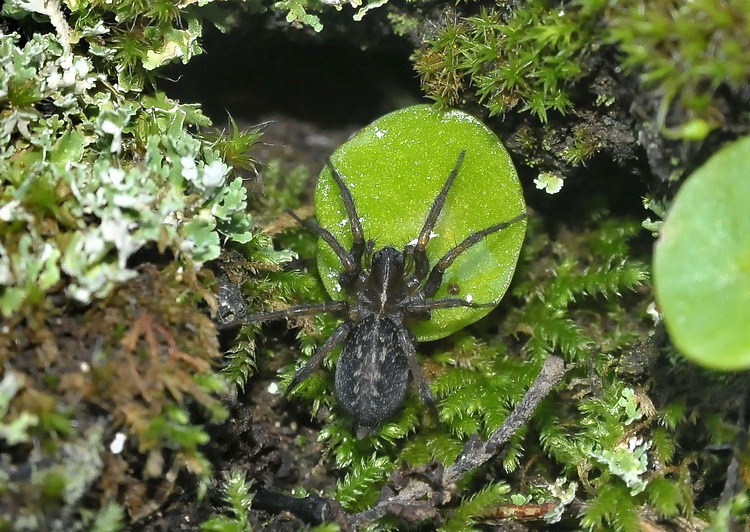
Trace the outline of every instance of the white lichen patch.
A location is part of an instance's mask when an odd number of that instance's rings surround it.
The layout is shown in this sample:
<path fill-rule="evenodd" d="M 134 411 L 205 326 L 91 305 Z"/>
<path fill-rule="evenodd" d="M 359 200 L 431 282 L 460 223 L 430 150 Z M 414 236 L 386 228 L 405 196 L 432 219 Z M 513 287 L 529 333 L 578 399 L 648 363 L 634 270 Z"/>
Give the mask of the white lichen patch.
<path fill-rule="evenodd" d="M 109 446 L 110 452 L 113 454 L 120 454 L 124 450 L 124 446 L 127 438 L 125 434 L 121 432 L 117 432 L 114 437 Z"/>
<path fill-rule="evenodd" d="M 136 100 L 118 91 L 130 90 L 126 76 L 105 91 L 101 90 L 102 74 L 96 72 L 90 59 L 65 52 L 54 34 L 36 33 L 25 41 L 13 33 L 0 36 L 0 100 L 8 101 L 13 87 L 22 87 L 37 100 L 50 101 L 56 112 L 43 114 L 29 106 L 10 105 L 0 118 L 0 174 L 20 185 L 0 190 L 0 221 L 15 224 L 21 229 L 8 234 L 0 249 L 0 312 L 7 317 L 17 311 L 32 294 L 36 297 L 55 286 L 66 272 L 64 291 L 71 298 L 84 303 L 108 294 L 113 288 L 138 274 L 127 266 L 132 255 L 147 244 L 161 250 L 172 250 L 179 260 L 190 261 L 196 268 L 219 255 L 221 237 L 243 243 L 251 241 L 250 220 L 245 211 L 247 190 L 212 145 L 191 133 L 195 125 L 208 125 L 207 119 L 193 106 L 182 106 L 159 93 Z M 200 29 L 192 18 L 187 28 L 168 34 L 162 58 L 191 55 Z M 40 232 L 34 228 L 50 225 L 36 217 L 49 215 L 47 211 L 27 207 L 41 204 L 39 195 L 50 190 L 65 190 L 65 197 L 51 207 L 63 214 L 67 222 L 56 232 Z M 92 27 L 77 29 L 87 36 L 107 33 L 99 21 L 91 21 Z M 274 256 L 281 262 L 288 256 L 280 253 Z M 98 57 L 107 59 L 106 49 Z"/>
<path fill-rule="evenodd" d="M 648 470 L 648 456 L 647 452 L 651 446 L 651 442 L 643 442 L 642 440 L 630 441 L 612 450 L 595 450 L 591 452 L 591 456 L 609 468 L 611 472 L 621 478 L 630 489 L 631 495 L 637 495 L 646 489 L 648 481 L 644 476 Z"/>
<path fill-rule="evenodd" d="M 541 173 L 534 179 L 534 183 L 537 189 L 544 190 L 549 194 L 556 194 L 562 189 L 564 182 L 562 178 L 552 173 Z"/>

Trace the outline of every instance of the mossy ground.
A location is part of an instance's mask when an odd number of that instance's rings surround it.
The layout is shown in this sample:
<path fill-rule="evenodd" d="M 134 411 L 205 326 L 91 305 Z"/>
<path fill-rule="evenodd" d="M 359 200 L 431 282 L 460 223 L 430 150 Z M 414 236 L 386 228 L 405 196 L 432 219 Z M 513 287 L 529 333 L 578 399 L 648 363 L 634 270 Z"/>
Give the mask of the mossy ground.
<path fill-rule="evenodd" d="M 183 33 L 182 14 L 166 3 L 126 5 L 107 24 L 127 23 L 111 34 L 87 33 L 94 45 L 122 50 L 123 70 L 99 56 L 124 91 L 136 93 L 151 82 L 188 102 L 201 100 L 221 124 L 225 107 L 245 126 L 274 119 L 255 154 L 266 162 L 262 179 L 248 179 L 250 209 L 258 231 L 209 268 L 194 269 L 175 243 L 171 249 L 149 246 L 126 263 L 137 275 L 94 302 L 78 304 L 62 296 L 63 284 L 25 284 L 23 314 L 4 319 L 0 333 L 2 439 L 0 470 L 4 527 L 33 529 L 29 515 L 50 528 L 116 530 L 125 522 L 131 531 L 196 530 L 206 521 L 226 530 L 290 530 L 306 526 L 297 517 L 252 508 L 248 518 L 242 512 L 253 489 L 332 494 L 350 513 L 373 504 L 390 473 L 404 465 L 454 460 L 470 434 L 485 436 L 500 424 L 530 385 L 545 355 L 562 354 L 570 368 L 564 380 L 513 439 L 502 457 L 464 479 L 450 505 L 425 529 L 512 526 L 519 530 L 559 529 L 636 530 L 647 528 L 694 530 L 745 520 L 749 510 L 742 480 L 748 474 L 743 440 L 746 375 L 709 373 L 686 363 L 673 349 L 656 317 L 648 273 L 653 235 L 641 228 L 643 195 L 667 202 L 675 185 L 666 182 L 698 164 L 724 139 L 747 131 L 747 69 L 731 43 L 747 37 L 747 9 L 721 11 L 722 1 L 683 2 L 681 9 L 636 14 L 645 36 L 634 35 L 627 21 L 638 2 L 486 3 L 388 5 L 355 25 L 347 12 L 309 18 L 320 6 L 304 0 L 281 3 L 295 23 L 326 24 L 330 33 L 278 32 L 278 17 L 257 18 L 244 36 L 214 36 L 231 52 L 218 62 L 209 47 L 208 70 L 194 79 L 207 93 L 145 75 L 141 67 L 150 46 L 163 56 Z M 245 329 L 238 334 L 218 335 L 208 314 L 220 308 L 221 272 L 246 292 L 239 310 L 253 312 L 326 297 L 315 270 L 315 240 L 281 212 L 284 207 L 312 214 L 311 185 L 324 157 L 359 127 L 388 110 L 414 102 L 420 95 L 408 58 L 410 46 L 387 35 L 391 24 L 411 40 L 412 58 L 429 94 L 480 115 L 503 139 L 518 166 L 532 216 L 515 280 L 502 304 L 485 319 L 444 340 L 418 346 L 421 361 L 439 399 L 437 420 L 411 395 L 403 410 L 371 437 L 357 442 L 333 399 L 331 363 L 304 383 L 288 402 L 279 399 L 296 366 L 329 335 L 336 321 L 326 316 Z M 170 104 L 159 94 L 138 111 L 138 127 L 125 131 L 125 166 L 139 172 L 149 126 L 178 136 L 182 144 L 164 141 L 175 161 L 211 146 L 209 155 L 252 168 L 244 152 L 255 137 L 191 137 L 204 118 L 186 105 L 186 123 L 170 129 Z M 89 213 L 73 220 L 53 203 L 68 190 L 54 181 L 26 204 L 44 222 L 33 228 L 44 238 L 58 225 L 66 230 L 95 218 Z M 32 82 L 15 87 L 11 103 L 18 116 L 45 122 L 58 104 L 32 91 Z M 712 37 L 685 24 L 699 15 L 716 25 L 721 47 L 695 46 Z M 219 237 L 198 223 L 190 234 L 206 253 L 218 250 Z M 517 511 L 558 507 L 562 520 L 552 525 L 540 518 L 519 520 Z M 517 64 L 532 52 L 534 70 L 503 80 L 502 62 Z M 519 45 L 484 60 L 480 53 L 485 42 L 503 42 L 509 34 Z M 112 127 L 93 126 L 97 149 L 111 157 Z M 11 158 L 13 187 L 20 187 L 26 166 L 40 161 L 27 156 Z M 7 249 L 17 250 L 22 220 L 0 226 Z M 565 184 L 556 196 L 535 188 L 540 173 Z M 68 125 L 93 124 L 98 116 L 90 104 Z M 724 489 L 733 455 L 739 457 L 737 484 Z M 280 48 L 301 61 L 269 59 L 269 51 Z M 726 84 L 717 83 L 716 64 L 731 66 Z M 50 30 L 43 17 L 27 21 L 29 31 Z M 75 15 L 82 28 L 97 21 L 94 11 Z M 91 157 L 90 153 L 66 145 L 60 156 Z M 35 153 L 36 147 L 14 132 L 22 153 Z M 692 77 L 686 69 L 697 60 L 709 74 Z M 382 525 L 403 529 L 403 523 L 389 517 Z M 22 27 L 16 19 L 3 22 L 2 30 Z M 676 53 L 686 60 L 664 63 Z M 191 74 L 181 66 L 172 77 Z M 164 147 L 150 144 L 151 157 Z M 357 48 L 342 44 L 356 36 Z"/>

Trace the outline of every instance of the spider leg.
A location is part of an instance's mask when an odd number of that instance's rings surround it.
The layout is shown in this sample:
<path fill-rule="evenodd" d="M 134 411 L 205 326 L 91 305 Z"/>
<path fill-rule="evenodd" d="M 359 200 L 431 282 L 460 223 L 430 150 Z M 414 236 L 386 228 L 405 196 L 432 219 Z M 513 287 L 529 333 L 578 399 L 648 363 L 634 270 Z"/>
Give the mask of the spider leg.
<path fill-rule="evenodd" d="M 413 260 L 415 274 L 418 280 L 424 279 L 428 272 L 429 268 L 429 263 L 425 251 L 427 245 L 431 237 L 432 232 L 445 202 L 449 190 L 458 172 L 464 158 L 466 150 L 462 150 L 459 155 L 455 166 L 449 175 L 440 192 L 433 202 L 426 220 L 414 246 L 408 246 L 404 253 L 407 258 L 407 268 Z"/>
<path fill-rule="evenodd" d="M 271 321 L 287 318 L 329 312 L 333 312 L 346 311 L 350 305 L 345 301 L 329 301 L 321 303 L 300 305 L 281 310 L 247 316 L 230 322 L 224 323 L 219 325 L 218 329 L 227 329 L 234 328 L 243 324 Z"/>
<path fill-rule="evenodd" d="M 286 212 L 296 220 L 301 225 L 317 235 L 329 245 L 341 262 L 346 272 L 353 275 L 357 273 L 360 268 L 358 263 L 352 255 L 352 254 L 345 250 L 343 246 L 328 230 L 309 220 L 304 220 L 291 210 L 287 209 Z"/>
<path fill-rule="evenodd" d="M 405 356 L 411 373 L 417 385 L 420 397 L 425 404 L 433 408 L 436 400 L 429 387 L 428 382 L 416 358 L 416 350 L 409 331 L 405 328 L 401 328 L 398 332 L 398 338 L 399 344 Z"/>
<path fill-rule="evenodd" d="M 366 270 L 370 270 L 372 266 L 372 259 L 374 252 L 375 241 L 372 239 L 366 241 L 364 255 L 364 267 Z"/>
<path fill-rule="evenodd" d="M 509 221 L 494 225 L 471 234 L 444 255 L 436 264 L 430 272 L 425 284 L 424 293 L 425 297 L 430 298 L 436 293 L 442 282 L 442 278 L 445 271 L 461 254 L 487 236 L 500 231 L 528 216 L 525 212 L 515 217 Z"/>
<path fill-rule="evenodd" d="M 307 362 L 295 374 L 283 394 L 283 398 L 286 399 L 291 391 L 315 371 L 327 355 L 339 344 L 344 340 L 350 331 L 351 326 L 348 322 L 344 322 L 337 327 L 331 335 Z"/>
<path fill-rule="evenodd" d="M 357 265 L 361 265 L 361 259 L 367 247 L 362 226 L 356 208 L 353 198 L 349 189 L 338 172 L 334 167 L 330 158 L 326 158 L 326 163 L 330 170 L 334 179 L 339 187 L 340 195 L 344 204 L 353 238 L 353 243 L 350 252 L 354 259 Z"/>

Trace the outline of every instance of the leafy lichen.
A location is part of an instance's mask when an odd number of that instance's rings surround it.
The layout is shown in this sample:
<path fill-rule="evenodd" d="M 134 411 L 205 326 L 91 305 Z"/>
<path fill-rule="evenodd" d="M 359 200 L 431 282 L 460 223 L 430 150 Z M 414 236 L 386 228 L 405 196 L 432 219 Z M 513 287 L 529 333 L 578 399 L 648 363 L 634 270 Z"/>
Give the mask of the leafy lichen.
<path fill-rule="evenodd" d="M 252 160 L 243 154 L 257 139 L 261 131 L 233 132 L 218 139 L 197 132 L 211 123 L 195 105 L 178 104 L 153 87 L 156 69 L 173 60 L 185 61 L 200 50 L 201 25 L 195 9 L 164 3 L 50 2 L 14 1 L 3 4 L 3 32 L 0 37 L 0 309 L 4 318 L 0 336 L 0 426 L 2 475 L 2 526 L 18 530 L 59 530 L 71 523 L 86 529 L 116 530 L 125 510 L 132 521 L 154 512 L 164 500 L 149 498 L 147 483 L 169 494 L 179 471 L 188 471 L 205 485 L 212 471 L 201 447 L 209 440 L 203 423 L 222 421 L 227 414 L 220 400 L 227 384 L 218 372 L 219 352 L 215 327 L 204 310 L 217 310 L 213 275 L 203 264 L 218 257 L 221 245 L 230 240 L 272 263 L 284 255 L 266 251 L 270 242 L 251 233 L 244 185 L 237 169 L 252 168 Z"/>

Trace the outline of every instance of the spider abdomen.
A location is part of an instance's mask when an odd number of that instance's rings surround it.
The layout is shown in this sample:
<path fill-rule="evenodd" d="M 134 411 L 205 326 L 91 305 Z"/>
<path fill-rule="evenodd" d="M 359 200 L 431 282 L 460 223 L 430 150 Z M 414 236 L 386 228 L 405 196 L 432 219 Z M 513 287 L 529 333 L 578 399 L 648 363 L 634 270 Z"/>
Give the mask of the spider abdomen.
<path fill-rule="evenodd" d="M 400 407 L 404 400 L 408 381 L 409 369 L 405 354 L 399 342 L 398 335 L 399 329 L 389 318 L 372 314 L 355 324 L 348 335 L 336 368 L 335 381 L 336 396 L 340 405 L 353 418 L 355 425 L 362 427 L 375 427 L 385 420 Z"/>

